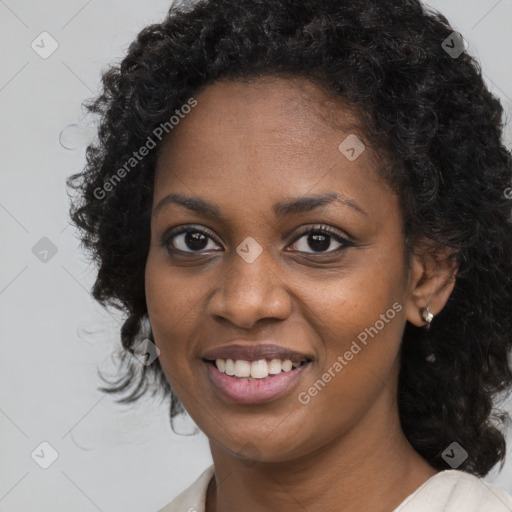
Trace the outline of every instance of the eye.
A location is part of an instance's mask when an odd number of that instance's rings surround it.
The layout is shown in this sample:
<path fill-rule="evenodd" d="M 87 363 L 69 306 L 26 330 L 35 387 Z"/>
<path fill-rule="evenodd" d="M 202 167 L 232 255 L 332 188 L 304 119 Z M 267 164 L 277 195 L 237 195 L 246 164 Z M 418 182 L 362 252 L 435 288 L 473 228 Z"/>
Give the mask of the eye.
<path fill-rule="evenodd" d="M 208 250 L 216 250 L 211 243 L 209 247 L 209 241 L 216 241 L 213 233 L 206 229 L 193 226 L 183 226 L 177 230 L 172 230 L 164 235 L 161 242 L 161 245 L 166 247 L 169 252 L 179 252 L 193 254 L 193 253 Z"/>
<path fill-rule="evenodd" d="M 328 226 L 321 225 L 320 227 L 313 227 L 304 232 L 295 239 L 294 245 L 298 246 L 297 250 L 300 252 L 321 253 L 332 253 L 354 245 L 350 240 Z M 332 238 L 339 245 L 332 250 L 326 250 L 332 245 Z M 312 252 L 305 250 L 308 248 L 312 248 Z M 304 241 L 300 242 L 302 238 Z"/>
<path fill-rule="evenodd" d="M 161 243 L 170 253 L 189 253 L 187 254 L 199 253 L 203 251 L 214 250 L 219 251 L 214 247 L 219 245 L 216 241 L 213 233 L 206 228 L 193 226 L 184 226 L 168 231 L 162 238 Z M 350 240 L 328 226 L 322 225 L 318 227 L 314 227 L 302 232 L 295 240 L 293 245 L 298 246 L 295 250 L 312 254 L 319 253 L 332 253 L 354 245 Z M 327 250 L 332 244 L 333 239 L 338 246 L 331 250 Z M 310 247 L 311 251 L 307 250 Z"/>

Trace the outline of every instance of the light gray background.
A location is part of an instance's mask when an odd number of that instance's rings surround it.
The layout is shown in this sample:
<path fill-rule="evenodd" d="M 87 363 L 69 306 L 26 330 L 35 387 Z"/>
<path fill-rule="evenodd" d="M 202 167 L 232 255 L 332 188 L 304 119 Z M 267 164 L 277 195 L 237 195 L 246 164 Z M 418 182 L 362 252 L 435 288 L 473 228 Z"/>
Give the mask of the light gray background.
<path fill-rule="evenodd" d="M 72 125 L 86 126 L 81 102 L 97 93 L 101 71 L 111 62 L 120 60 L 137 33 L 147 24 L 160 21 L 168 10 L 170 0 L 70 0 L 66 1 L 0 0 L 0 158 L 0 336 L 0 511 L 9 512 L 135 512 L 157 510 L 192 481 L 211 461 L 206 438 L 201 434 L 192 437 L 178 436 L 170 432 L 166 406 L 148 398 L 135 406 L 120 406 L 97 390 L 97 368 L 113 370 L 110 354 L 117 345 L 120 316 L 110 315 L 95 304 L 88 292 L 94 280 L 94 269 L 79 252 L 73 228 L 68 226 L 65 178 L 83 168 L 85 146 L 92 133 Z M 436 0 L 429 3 L 444 13 L 469 44 L 468 51 L 479 58 L 489 86 L 502 100 L 510 116 L 512 109 L 512 30 L 512 0 Z M 48 469 L 41 469 L 30 456 L 43 440 L 53 445 L 59 457 Z M 45 60 L 31 48 L 31 44 L 45 30 L 58 42 L 58 49 Z M 512 455 L 499 476 L 495 470 L 486 480 L 499 484 L 512 494 Z M 58 250 L 45 264 L 31 250 L 42 237 L 48 237 Z M 512 148 L 512 126 L 507 123 L 506 144 Z"/>

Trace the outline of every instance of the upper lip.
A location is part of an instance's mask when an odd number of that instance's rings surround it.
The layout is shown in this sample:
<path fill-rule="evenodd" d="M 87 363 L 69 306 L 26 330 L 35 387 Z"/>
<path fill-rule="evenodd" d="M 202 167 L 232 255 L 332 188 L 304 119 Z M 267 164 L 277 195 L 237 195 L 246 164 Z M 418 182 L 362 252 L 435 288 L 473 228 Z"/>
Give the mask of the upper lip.
<path fill-rule="evenodd" d="M 265 359 L 270 359 L 290 360 L 293 362 L 299 362 L 313 359 L 306 354 L 277 345 L 268 343 L 259 343 L 261 344 L 247 345 L 236 344 L 210 349 L 203 354 L 202 358 L 206 360 L 225 359 L 255 361 Z"/>

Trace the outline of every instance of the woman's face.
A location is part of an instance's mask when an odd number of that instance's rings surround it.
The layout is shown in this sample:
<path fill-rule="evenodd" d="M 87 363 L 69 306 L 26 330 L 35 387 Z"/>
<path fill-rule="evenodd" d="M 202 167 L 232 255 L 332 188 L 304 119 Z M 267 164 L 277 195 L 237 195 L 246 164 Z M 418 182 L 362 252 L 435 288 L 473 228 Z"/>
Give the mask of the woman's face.
<path fill-rule="evenodd" d="M 264 79 L 252 85 L 225 81 L 209 86 L 196 97 L 197 104 L 164 141 L 156 167 L 150 249 L 146 269 L 146 297 L 154 337 L 167 378 L 192 418 L 211 441 L 229 452 L 270 461 L 288 460 L 309 453 L 354 431 L 367 438 L 372 429 L 380 429 L 397 415 L 396 396 L 400 341 L 411 302 L 411 283 L 404 258 L 404 243 L 398 199 L 375 171 L 379 161 L 356 138 L 357 119 L 339 103 L 335 103 L 313 84 L 302 80 Z M 224 372 L 255 376 L 251 379 L 227 375 L 218 369 L 213 359 L 222 359 L 219 365 Z M 291 369 L 286 359 L 301 365 Z M 169 235 L 186 227 L 188 232 Z"/>

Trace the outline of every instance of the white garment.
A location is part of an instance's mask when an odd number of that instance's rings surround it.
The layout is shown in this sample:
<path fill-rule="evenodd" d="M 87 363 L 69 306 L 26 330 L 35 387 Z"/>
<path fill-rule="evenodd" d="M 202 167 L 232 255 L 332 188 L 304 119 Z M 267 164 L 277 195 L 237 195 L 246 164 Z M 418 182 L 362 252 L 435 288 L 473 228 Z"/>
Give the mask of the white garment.
<path fill-rule="evenodd" d="M 438 473 L 425 482 L 402 502 L 393 512 L 512 512 L 512 498 L 501 488 L 488 483 L 482 479 L 460 470 L 445 470 Z M 194 483 L 158 512 L 205 512 L 205 503 L 207 488 L 214 475 L 214 466 L 210 465 Z M 243 511 L 243 506 L 239 509 Z"/>

